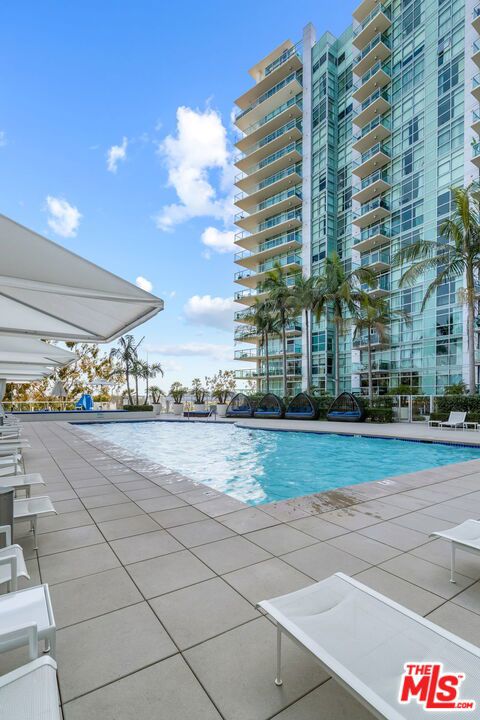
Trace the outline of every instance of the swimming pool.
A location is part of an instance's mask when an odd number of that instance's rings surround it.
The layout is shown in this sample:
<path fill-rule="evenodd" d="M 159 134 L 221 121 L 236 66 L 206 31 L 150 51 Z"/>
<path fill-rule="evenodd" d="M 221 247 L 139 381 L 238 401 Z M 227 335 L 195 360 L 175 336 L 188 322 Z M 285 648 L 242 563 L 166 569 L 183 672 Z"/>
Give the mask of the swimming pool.
<path fill-rule="evenodd" d="M 350 485 L 459 462 L 480 458 L 480 448 L 382 439 L 302 432 L 269 431 L 242 428 L 229 424 L 167 422 L 129 422 L 85 425 L 81 425 L 96 437 L 116 444 L 139 456 L 161 464 L 194 480 L 202 482 L 249 504 L 260 504 L 329 490 Z"/>

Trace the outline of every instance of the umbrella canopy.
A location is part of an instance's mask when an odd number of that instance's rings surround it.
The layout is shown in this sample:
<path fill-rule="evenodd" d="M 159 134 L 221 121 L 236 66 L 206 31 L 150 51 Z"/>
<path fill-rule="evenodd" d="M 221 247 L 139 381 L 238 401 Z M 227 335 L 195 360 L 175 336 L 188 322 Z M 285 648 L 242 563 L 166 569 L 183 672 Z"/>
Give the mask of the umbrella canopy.
<path fill-rule="evenodd" d="M 64 386 L 62 382 L 58 380 L 59 381 L 56 381 L 53 387 L 50 392 L 50 396 L 55 397 L 67 397 L 67 393 Z"/>
<path fill-rule="evenodd" d="M 0 335 L 28 334 L 44 338 L 92 342 L 109 342 L 157 314 L 163 307 L 163 301 L 71 252 L 65 248 L 22 226 L 0 214 Z"/>
<path fill-rule="evenodd" d="M 24 364 L 35 365 L 55 366 L 64 365 L 76 359 L 76 354 L 64 348 L 27 336 L 13 336 L 0 335 L 0 363 L 4 363 L 20 365 Z"/>

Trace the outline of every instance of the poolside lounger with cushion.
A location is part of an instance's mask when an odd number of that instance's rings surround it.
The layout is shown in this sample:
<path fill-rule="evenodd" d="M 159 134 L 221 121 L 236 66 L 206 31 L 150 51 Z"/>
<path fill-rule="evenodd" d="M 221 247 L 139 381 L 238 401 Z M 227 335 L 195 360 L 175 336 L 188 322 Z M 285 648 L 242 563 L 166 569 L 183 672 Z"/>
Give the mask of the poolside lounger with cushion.
<path fill-rule="evenodd" d="M 451 573 L 450 582 L 455 583 L 455 554 L 457 548 L 479 555 L 480 553 L 480 522 L 473 519 L 470 519 L 456 526 L 444 530 L 431 533 L 429 537 L 436 537 L 451 541 Z"/>
<path fill-rule="evenodd" d="M 429 420 L 429 426 L 431 427 L 436 426 L 442 428 L 463 428 L 467 425 L 466 420 L 467 412 L 450 412 L 449 417 L 447 421 L 443 421 Z"/>
<path fill-rule="evenodd" d="M 298 591 L 257 604 L 277 623 L 277 667 L 275 683 L 281 686 L 281 641 L 283 633 L 310 652 L 323 668 L 377 717 L 392 720 L 420 718 L 427 714 L 414 698 L 410 704 L 399 704 L 401 680 L 407 663 L 443 663 L 446 672 L 465 674 L 461 689 L 461 698 L 478 700 L 478 683 L 480 675 L 480 649 L 467 642 L 344 574 L 338 573 L 326 579 Z M 448 714 L 436 716 L 446 718 Z"/>
<path fill-rule="evenodd" d="M 49 657 L 41 657 L 0 677 L 0 720 L 61 720 L 60 705 L 56 676 L 56 662 Z"/>
<path fill-rule="evenodd" d="M 21 469 L 22 458 L 20 454 L 16 453 L 12 453 L 6 456 L 0 456 L 0 468 L 10 468 L 12 474 L 18 473 Z"/>
<path fill-rule="evenodd" d="M 20 577 L 30 578 L 26 566 L 22 548 L 18 545 L 12 545 L 11 538 L 11 529 L 10 525 L 0 526 L 0 535 L 5 537 L 6 546 L 0 549 L 0 585 L 8 582 L 8 592 L 17 591 L 17 579 Z"/>
<path fill-rule="evenodd" d="M 46 485 L 40 473 L 19 474 L 15 474 L 12 466 L 4 468 L 0 468 L 0 488 L 12 487 L 17 491 L 21 489 L 25 490 L 26 497 L 30 497 L 31 489 L 31 485 Z"/>
<path fill-rule="evenodd" d="M 39 497 L 14 499 L 14 520 L 26 520 L 30 521 L 32 531 L 34 538 L 34 549 L 37 549 L 37 520 L 39 516 L 50 514 L 57 514 L 52 502 L 48 496 L 37 496 Z"/>
<path fill-rule="evenodd" d="M 55 657 L 56 629 L 48 586 L 44 584 L 0 596 L 0 653 L 28 645 L 30 658 L 33 660 L 41 654 L 39 643 L 43 641 L 45 645 L 45 650 L 49 650 L 52 656 Z"/>

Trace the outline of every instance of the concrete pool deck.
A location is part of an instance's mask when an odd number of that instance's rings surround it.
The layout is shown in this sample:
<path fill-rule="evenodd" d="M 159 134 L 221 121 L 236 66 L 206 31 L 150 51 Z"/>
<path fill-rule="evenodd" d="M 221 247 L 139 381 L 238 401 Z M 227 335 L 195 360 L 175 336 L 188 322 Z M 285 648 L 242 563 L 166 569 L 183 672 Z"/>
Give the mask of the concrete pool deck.
<path fill-rule="evenodd" d="M 59 684 L 65 720 L 219 720 L 322 720 L 372 717 L 332 680 L 302 651 L 286 640 L 283 688 L 274 686 L 275 628 L 254 606 L 257 601 L 303 587 L 341 570 L 473 643 L 480 646 L 480 558 L 458 551 L 456 586 L 449 582 L 450 547 L 443 540 L 431 540 L 428 533 L 480 516 L 480 459 L 253 508 L 92 436 L 84 428 L 63 422 L 25 423 L 24 433 L 33 446 L 25 452 L 26 471 L 41 471 L 48 485 L 39 492 L 51 496 L 59 515 L 39 520 L 39 548 L 36 552 L 26 526 L 17 525 L 16 541 L 23 544 L 33 584 L 49 582 L 57 625 Z M 361 433 L 480 444 L 480 433 L 469 431 L 433 431 L 422 425 L 361 425 Z M 247 420 L 244 426 L 358 433 L 358 424 Z M 0 654 L 0 675 L 26 659 L 24 650 Z"/>

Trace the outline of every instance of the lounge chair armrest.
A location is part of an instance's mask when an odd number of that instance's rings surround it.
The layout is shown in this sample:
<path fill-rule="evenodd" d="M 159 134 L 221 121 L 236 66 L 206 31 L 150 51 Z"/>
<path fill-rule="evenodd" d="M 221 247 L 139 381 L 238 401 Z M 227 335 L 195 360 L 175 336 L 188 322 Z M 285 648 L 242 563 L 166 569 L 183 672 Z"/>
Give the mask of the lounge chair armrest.
<path fill-rule="evenodd" d="M 19 641 L 25 640 L 28 642 L 30 659 L 33 660 L 38 657 L 38 629 L 36 623 L 29 623 L 25 625 L 14 627 L 7 631 L 0 634 L 0 650 L 4 644 L 5 645 Z"/>
<path fill-rule="evenodd" d="M 2 525 L 4 526 L 0 526 L 0 536 L 2 533 L 5 537 L 5 542 L 6 546 L 10 546 L 12 543 L 12 529 L 10 525 Z"/>
<path fill-rule="evenodd" d="M 0 558 L 0 566 L 5 565 L 10 565 L 11 569 L 11 579 L 16 578 L 17 574 L 17 556 L 14 554 L 10 555 L 6 555 Z"/>

